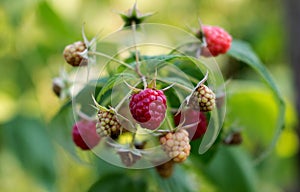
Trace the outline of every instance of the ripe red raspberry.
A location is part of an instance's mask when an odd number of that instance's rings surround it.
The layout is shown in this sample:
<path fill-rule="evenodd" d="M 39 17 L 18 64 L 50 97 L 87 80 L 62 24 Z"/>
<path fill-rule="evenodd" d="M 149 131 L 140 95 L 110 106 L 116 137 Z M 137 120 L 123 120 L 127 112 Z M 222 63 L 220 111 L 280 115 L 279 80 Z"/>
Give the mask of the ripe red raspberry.
<path fill-rule="evenodd" d="M 225 30 L 219 27 L 215 26 L 203 26 L 202 29 L 206 40 L 207 46 L 208 47 L 203 48 L 201 54 L 204 56 L 208 57 L 212 55 L 213 56 L 217 56 L 217 55 L 226 53 L 230 48 L 231 44 L 232 38 Z"/>
<path fill-rule="evenodd" d="M 66 62 L 75 67 L 80 66 L 84 66 L 88 64 L 88 63 L 87 59 L 83 58 L 79 53 L 80 53 L 87 49 L 87 48 L 84 42 L 80 41 L 79 41 L 72 44 L 66 46 L 63 53 L 64 57 L 66 61 Z"/>
<path fill-rule="evenodd" d="M 133 117 L 142 127 L 147 128 L 153 130 L 159 127 L 163 120 L 164 120 L 167 106 L 166 103 L 166 97 L 163 92 L 163 91 L 148 88 L 144 90 L 132 95 L 130 101 L 129 108 L 130 106 L 130 111 Z"/>
<path fill-rule="evenodd" d="M 116 115 L 112 112 L 112 111 L 104 109 L 100 109 L 98 112 L 98 121 L 96 125 L 96 130 L 97 132 L 100 136 L 105 137 L 107 136 L 112 138 L 113 139 L 117 139 L 120 134 L 127 131 L 128 130 L 124 129 L 117 119 Z"/>
<path fill-rule="evenodd" d="M 99 135 L 96 132 L 96 123 L 92 121 L 82 120 L 74 124 L 72 131 L 72 137 L 75 144 L 83 150 L 89 150 L 96 146 L 99 143 L 100 139 Z"/>
<path fill-rule="evenodd" d="M 190 140 L 195 140 L 203 136 L 207 129 L 207 122 L 206 117 L 202 112 L 191 109 L 187 109 L 187 110 L 174 116 L 174 121 L 176 126 L 177 126 L 183 122 L 184 122 L 183 126 L 189 125 L 197 123 L 197 124 L 193 126 L 186 129 L 188 131 Z M 183 117 L 182 115 L 183 113 Z"/>
<path fill-rule="evenodd" d="M 203 112 L 207 112 L 213 110 L 213 109 L 215 106 L 215 95 L 212 90 L 207 87 L 206 85 L 202 84 L 201 84 L 192 95 L 189 102 L 189 106 L 196 110 L 199 110 Z"/>
<path fill-rule="evenodd" d="M 189 156 L 191 147 L 189 143 L 189 134 L 186 130 L 182 129 L 181 129 L 176 132 L 170 132 L 160 138 L 160 142 L 162 146 L 163 149 L 171 159 L 175 162 L 180 163 L 186 160 L 187 157 Z"/>

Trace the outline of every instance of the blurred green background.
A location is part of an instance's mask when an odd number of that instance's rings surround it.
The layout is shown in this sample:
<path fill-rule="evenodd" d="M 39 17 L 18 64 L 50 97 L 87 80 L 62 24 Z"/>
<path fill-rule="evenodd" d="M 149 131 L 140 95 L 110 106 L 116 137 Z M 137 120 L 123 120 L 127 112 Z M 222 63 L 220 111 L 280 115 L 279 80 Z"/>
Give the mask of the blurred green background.
<path fill-rule="evenodd" d="M 87 35 L 91 38 L 100 31 L 104 36 L 120 29 L 123 20 L 114 12 L 130 9 L 134 0 L 91 0 L 87 1 L 79 0 L 13 0 L 0 0 L 0 160 L 0 191 L 38 192 L 43 191 L 87 191 L 98 178 L 98 174 L 93 166 L 85 165 L 75 160 L 49 136 L 47 124 L 58 110 L 62 103 L 54 94 L 51 88 L 52 78 L 59 75 L 60 68 L 65 65 L 62 54 L 65 45 L 81 39 L 81 27 L 84 22 Z M 222 26 L 236 38 L 249 42 L 272 74 L 287 102 L 286 127 L 270 157 L 258 166 L 254 166 L 248 169 L 255 173 L 256 187 L 260 191 L 288 191 L 294 188 L 297 180 L 296 154 L 299 148 L 299 143 L 295 129 L 297 125 L 297 117 L 294 105 L 295 98 L 293 89 L 292 74 L 286 49 L 287 33 L 283 24 L 285 19 L 283 6 L 281 1 L 265 0 L 216 0 L 204 1 L 138 0 L 138 7 L 143 12 L 158 11 L 155 15 L 149 18 L 147 22 L 163 23 L 173 25 L 188 30 L 187 26 L 197 27 L 197 18 L 200 17 L 203 23 Z M 257 79 L 255 74 L 248 69 L 224 56 L 216 58 L 224 69 L 224 76 L 229 77 L 243 79 L 242 82 L 230 84 L 232 90 L 239 89 L 239 93 L 233 93 L 228 102 L 238 111 L 232 113 L 240 113 L 239 109 L 245 111 L 244 115 L 255 114 L 255 107 L 261 107 L 260 113 L 254 116 L 250 122 L 245 121 L 253 130 L 246 133 L 257 138 L 262 142 L 269 139 L 268 129 L 276 119 L 276 109 L 269 92 L 259 82 L 253 81 L 249 84 L 249 80 Z M 221 177 L 212 181 L 207 179 L 204 170 L 200 181 L 203 191 L 217 191 L 221 189 L 216 185 L 231 185 L 231 181 L 226 181 Z M 241 162 L 245 158 L 250 159 L 251 139 L 241 147 Z M 220 172 L 233 171 L 227 169 L 214 167 L 205 171 Z M 217 161 L 213 163 L 221 166 L 227 163 Z M 250 90 L 240 90 L 247 85 Z M 189 170 L 189 174 L 193 175 L 193 170 Z M 235 162 L 227 159 L 229 164 Z M 251 98 L 252 104 L 248 105 Z"/>

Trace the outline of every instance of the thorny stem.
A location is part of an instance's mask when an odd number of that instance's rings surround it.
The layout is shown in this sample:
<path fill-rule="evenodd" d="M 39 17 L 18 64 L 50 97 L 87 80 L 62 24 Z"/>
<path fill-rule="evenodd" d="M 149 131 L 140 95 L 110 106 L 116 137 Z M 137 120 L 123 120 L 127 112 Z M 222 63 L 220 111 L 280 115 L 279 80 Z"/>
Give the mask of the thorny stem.
<path fill-rule="evenodd" d="M 136 44 L 136 25 L 135 21 L 132 21 L 132 25 L 131 25 L 133 33 L 133 37 L 135 52 L 136 65 L 135 68 L 136 73 L 141 77 L 144 87 L 145 89 L 147 86 L 147 84 L 145 76 L 141 73 L 140 69 L 140 65 L 138 52 Z"/>

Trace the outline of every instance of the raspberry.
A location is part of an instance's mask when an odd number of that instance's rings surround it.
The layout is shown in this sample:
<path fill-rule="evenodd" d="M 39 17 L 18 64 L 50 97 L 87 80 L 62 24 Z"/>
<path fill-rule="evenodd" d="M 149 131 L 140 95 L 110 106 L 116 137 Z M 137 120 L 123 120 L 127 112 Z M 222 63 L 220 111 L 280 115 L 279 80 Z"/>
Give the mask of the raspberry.
<path fill-rule="evenodd" d="M 162 164 L 155 167 L 155 168 L 159 175 L 163 178 L 167 178 L 171 176 L 173 172 L 174 163 L 175 162 L 171 160 L 169 161 L 168 161 Z"/>
<path fill-rule="evenodd" d="M 87 59 L 83 58 L 79 53 L 80 53 L 87 49 L 87 48 L 84 42 L 80 41 L 79 41 L 72 44 L 66 46 L 63 53 L 64 57 L 66 61 L 66 62 L 75 67 L 80 66 L 84 66 L 88 64 L 88 63 Z"/>
<path fill-rule="evenodd" d="M 53 79 L 52 84 L 52 89 L 56 96 L 60 97 L 63 89 L 65 88 L 65 84 L 62 78 L 57 77 Z"/>
<path fill-rule="evenodd" d="M 121 133 L 126 131 L 127 130 L 123 128 L 117 119 L 116 115 L 111 111 L 110 110 L 100 109 L 98 113 L 98 121 L 96 125 L 96 129 L 98 134 L 101 136 L 105 137 L 107 136 L 112 138 L 113 139 L 117 139 L 118 137 Z"/>
<path fill-rule="evenodd" d="M 160 138 L 160 142 L 162 146 L 163 149 L 171 159 L 175 162 L 179 163 L 185 161 L 188 156 L 189 156 L 191 147 L 189 143 L 189 135 L 187 131 L 183 129 L 178 130 L 180 131 L 174 132 L 175 133 L 170 132 Z"/>
<path fill-rule="evenodd" d="M 238 145 L 242 143 L 243 139 L 241 133 L 242 132 L 234 132 L 230 134 L 223 140 L 224 145 L 225 144 L 228 145 Z"/>
<path fill-rule="evenodd" d="M 211 111 L 215 106 L 215 95 L 213 92 L 213 91 L 203 84 L 201 84 L 192 95 L 189 102 L 189 106 L 196 110 L 199 110 L 200 108 L 200 111 L 205 112 Z"/>
<path fill-rule="evenodd" d="M 190 140 L 195 140 L 203 136 L 207 129 L 207 122 L 206 117 L 202 112 L 191 109 L 187 109 L 187 110 L 174 116 L 174 121 L 176 126 L 178 126 L 181 122 L 185 121 L 184 122 L 183 126 L 189 125 L 197 123 L 197 124 L 193 126 L 188 128 L 187 131 L 188 131 Z M 182 116 L 183 113 L 183 118 Z"/>
<path fill-rule="evenodd" d="M 215 26 L 204 26 L 202 27 L 205 38 L 206 39 L 207 47 L 202 49 L 202 55 L 208 57 L 212 55 L 213 56 L 218 56 L 219 54 L 223 54 L 227 52 L 230 49 L 232 38 L 225 30 L 219 27 Z M 198 33 L 197 36 L 199 37 L 201 33 Z"/>
<path fill-rule="evenodd" d="M 167 106 L 166 103 L 166 97 L 163 92 L 163 91 L 148 88 L 144 90 L 132 95 L 129 106 L 130 107 L 130 111 L 134 119 L 138 122 L 139 122 L 142 127 L 147 128 L 153 130 L 159 127 L 162 121 L 164 120 Z"/>
<path fill-rule="evenodd" d="M 72 133 L 73 140 L 75 144 L 83 150 L 89 150 L 96 146 L 99 143 L 100 139 L 99 135 L 96 132 L 96 123 L 92 121 L 82 120 L 80 121 L 79 121 L 73 126 Z"/>

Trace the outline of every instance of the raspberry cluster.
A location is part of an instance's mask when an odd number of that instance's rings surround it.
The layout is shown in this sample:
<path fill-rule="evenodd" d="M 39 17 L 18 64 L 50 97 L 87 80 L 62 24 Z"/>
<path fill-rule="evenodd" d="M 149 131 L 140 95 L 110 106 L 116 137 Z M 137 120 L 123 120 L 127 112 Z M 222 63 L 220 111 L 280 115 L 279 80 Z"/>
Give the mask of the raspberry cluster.
<path fill-rule="evenodd" d="M 138 93 L 132 95 L 129 103 L 130 111 L 133 117 L 142 127 L 147 128 L 153 130 L 159 127 L 163 120 L 164 120 L 167 107 L 166 102 L 166 97 L 163 92 L 164 91 L 154 89 L 146 88 L 147 89 L 143 90 Z"/>
<path fill-rule="evenodd" d="M 100 109 L 98 112 L 98 121 L 96 125 L 96 128 L 97 132 L 100 136 L 107 137 L 111 137 L 112 139 L 116 139 L 121 133 L 126 131 L 126 129 L 124 129 L 117 119 L 116 115 L 111 111 L 109 110 Z"/>
<path fill-rule="evenodd" d="M 83 150 L 89 150 L 96 146 L 99 143 L 100 139 L 99 135 L 96 132 L 96 123 L 92 121 L 82 120 L 74 124 L 72 131 L 72 137 L 75 144 Z"/>
<path fill-rule="evenodd" d="M 180 163 L 186 160 L 187 157 L 189 156 L 191 147 L 189 143 L 189 135 L 187 131 L 183 129 L 181 129 L 176 132 L 170 132 L 160 138 L 160 142 L 162 146 L 163 149 L 172 160 L 177 163 Z"/>
<path fill-rule="evenodd" d="M 189 106 L 194 109 L 197 110 L 199 110 L 203 112 L 207 112 L 212 110 L 215 106 L 215 95 L 212 90 L 207 87 L 206 85 L 202 84 L 201 84 L 192 95 L 190 99 Z"/>
<path fill-rule="evenodd" d="M 87 49 L 87 48 L 84 42 L 80 41 L 78 41 L 74 43 L 66 46 L 63 53 L 64 57 L 66 61 L 66 62 L 75 67 L 80 66 L 84 66 L 88 64 L 88 63 L 87 59 L 83 58 L 80 54 L 82 52 Z"/>

